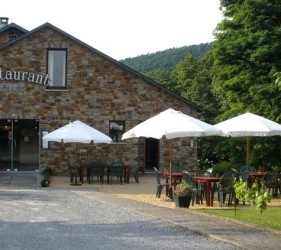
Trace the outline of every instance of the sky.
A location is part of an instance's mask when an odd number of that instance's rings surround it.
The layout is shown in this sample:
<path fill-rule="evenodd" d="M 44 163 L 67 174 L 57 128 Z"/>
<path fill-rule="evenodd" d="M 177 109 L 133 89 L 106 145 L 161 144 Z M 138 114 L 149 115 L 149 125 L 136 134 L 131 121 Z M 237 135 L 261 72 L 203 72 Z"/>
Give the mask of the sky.
<path fill-rule="evenodd" d="M 211 42 L 214 40 L 213 36 L 213 32 L 217 25 L 222 19 L 222 15 L 219 9 L 220 0 L 74 0 L 2 0 L 0 4 L 0 17 L 9 17 L 9 23 L 14 23 L 30 31 L 47 22 L 53 25 L 103 53 L 117 60 L 128 58 L 173 48 Z"/>

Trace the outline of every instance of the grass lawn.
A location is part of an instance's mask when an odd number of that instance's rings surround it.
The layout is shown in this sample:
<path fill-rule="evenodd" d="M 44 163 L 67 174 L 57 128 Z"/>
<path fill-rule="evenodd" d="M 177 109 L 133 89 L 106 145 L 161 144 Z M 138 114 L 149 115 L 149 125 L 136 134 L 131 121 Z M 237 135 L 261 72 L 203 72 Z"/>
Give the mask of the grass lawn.
<path fill-rule="evenodd" d="M 260 214 L 260 211 L 255 208 L 248 206 L 238 206 L 236 210 L 236 216 L 234 206 L 233 208 L 211 209 L 204 208 L 199 210 L 198 211 L 212 215 L 216 215 L 230 218 L 246 222 L 250 224 L 253 224 L 262 226 L 281 231 L 281 206 L 269 207 Z"/>

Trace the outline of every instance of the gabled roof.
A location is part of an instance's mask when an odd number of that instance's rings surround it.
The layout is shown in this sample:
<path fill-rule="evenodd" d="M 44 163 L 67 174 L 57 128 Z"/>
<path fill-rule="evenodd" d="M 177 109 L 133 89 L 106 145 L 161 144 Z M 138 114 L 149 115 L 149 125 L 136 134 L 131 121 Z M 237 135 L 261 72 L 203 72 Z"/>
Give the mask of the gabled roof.
<path fill-rule="evenodd" d="M 0 33 L 1 33 L 8 30 L 9 29 L 14 28 L 22 32 L 22 33 L 26 33 L 29 31 L 25 29 L 18 25 L 14 23 L 12 23 L 7 25 L 6 25 L 1 28 L 0 29 Z"/>
<path fill-rule="evenodd" d="M 34 29 L 29 32 L 25 30 L 26 32 L 24 35 L 0 47 L 0 51 L 7 47 L 8 47 L 16 43 L 20 40 L 33 34 L 45 28 L 49 28 L 52 29 L 66 37 L 74 42 L 83 46 L 109 61 L 115 64 L 136 75 L 145 81 L 162 90 L 168 93 L 178 99 L 186 103 L 191 106 L 198 111 L 201 111 L 201 108 L 195 104 L 185 98 L 178 95 L 161 84 L 156 82 L 131 68 L 112 58 L 98 50 L 83 42 L 51 24 L 47 22 L 47 23 L 44 24 Z M 6 26 L 14 25 L 16 24 L 10 23 L 12 24 Z M 22 29 L 21 27 L 16 25 L 18 27 Z M 1 28 L 0 33 L 2 30 Z"/>

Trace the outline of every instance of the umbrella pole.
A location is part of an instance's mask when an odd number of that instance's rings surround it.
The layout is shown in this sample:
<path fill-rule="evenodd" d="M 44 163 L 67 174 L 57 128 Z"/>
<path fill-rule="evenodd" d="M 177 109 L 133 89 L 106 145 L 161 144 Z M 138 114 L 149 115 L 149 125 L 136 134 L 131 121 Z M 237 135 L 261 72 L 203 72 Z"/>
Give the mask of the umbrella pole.
<path fill-rule="evenodd" d="M 246 140 L 246 166 L 248 170 L 249 165 L 250 151 L 250 137 L 248 136 Z"/>
<path fill-rule="evenodd" d="M 169 195 L 170 199 L 174 198 L 173 197 L 173 193 L 172 180 L 172 158 L 171 160 L 172 152 L 172 143 L 170 140 L 170 158 L 169 156 L 170 160 L 169 166 L 170 176 L 170 180 Z"/>

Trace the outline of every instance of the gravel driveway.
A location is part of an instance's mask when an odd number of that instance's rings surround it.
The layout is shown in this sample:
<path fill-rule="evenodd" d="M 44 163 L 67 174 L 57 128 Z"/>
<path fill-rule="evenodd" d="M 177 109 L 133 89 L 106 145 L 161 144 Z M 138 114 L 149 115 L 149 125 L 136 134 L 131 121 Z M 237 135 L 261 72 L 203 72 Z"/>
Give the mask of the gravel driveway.
<path fill-rule="evenodd" d="M 0 232 L 1 238 L 0 249 L 53 249 L 65 250 L 78 249 L 147 249 L 236 249 L 235 247 L 209 239 L 189 231 L 179 228 L 150 216 L 143 213 L 137 212 L 114 205 L 106 204 L 95 200 L 95 191 L 91 192 L 91 198 L 81 192 L 73 192 L 70 190 L 59 189 L 61 190 L 40 189 L 36 190 L 0 190 Z"/>

